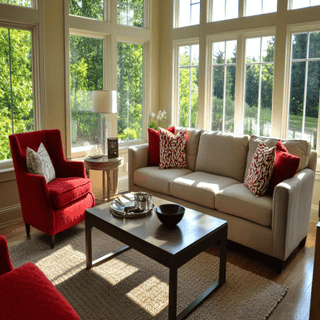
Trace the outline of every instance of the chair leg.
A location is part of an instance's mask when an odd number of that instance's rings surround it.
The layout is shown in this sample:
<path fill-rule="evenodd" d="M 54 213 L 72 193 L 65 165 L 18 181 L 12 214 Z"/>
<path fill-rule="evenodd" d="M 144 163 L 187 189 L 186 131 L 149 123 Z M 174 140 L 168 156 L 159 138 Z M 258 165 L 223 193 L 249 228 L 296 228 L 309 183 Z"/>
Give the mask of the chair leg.
<path fill-rule="evenodd" d="M 26 223 L 25 224 L 27 237 L 29 238 L 30 236 L 30 225 Z"/>
<path fill-rule="evenodd" d="M 51 238 L 51 249 L 53 249 L 55 245 L 55 235 L 52 235 Z"/>

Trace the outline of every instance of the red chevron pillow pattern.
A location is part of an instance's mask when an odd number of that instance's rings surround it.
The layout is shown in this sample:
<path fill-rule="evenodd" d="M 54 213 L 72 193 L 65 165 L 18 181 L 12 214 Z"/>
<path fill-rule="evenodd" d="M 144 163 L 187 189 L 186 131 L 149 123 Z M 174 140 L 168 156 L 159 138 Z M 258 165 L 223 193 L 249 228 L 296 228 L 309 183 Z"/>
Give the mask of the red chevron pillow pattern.
<path fill-rule="evenodd" d="M 155 130 L 151 128 L 148 128 L 149 144 L 148 166 L 159 166 L 160 160 L 160 136 L 159 131 Z M 167 128 L 167 130 L 175 134 L 176 133 L 175 128 L 174 126 Z"/>
<path fill-rule="evenodd" d="M 244 183 L 245 186 L 248 187 L 253 194 L 258 197 L 263 195 L 267 190 L 274 168 L 274 161 L 276 153 L 276 147 L 269 149 L 266 145 L 264 141 L 261 141 L 258 146 L 254 154 L 249 170 L 249 172 Z"/>
<path fill-rule="evenodd" d="M 268 188 L 268 193 L 272 195 L 273 191 L 277 184 L 293 176 L 297 173 L 299 167 L 300 161 L 300 157 L 295 156 L 289 153 L 288 151 L 279 139 L 276 146 L 276 154 L 274 162 L 274 170 Z"/>
<path fill-rule="evenodd" d="M 160 160 L 159 169 L 174 168 L 187 168 L 186 156 L 185 147 L 187 140 L 187 133 L 185 129 L 180 130 L 176 135 L 162 128 L 159 128 L 160 136 Z"/>

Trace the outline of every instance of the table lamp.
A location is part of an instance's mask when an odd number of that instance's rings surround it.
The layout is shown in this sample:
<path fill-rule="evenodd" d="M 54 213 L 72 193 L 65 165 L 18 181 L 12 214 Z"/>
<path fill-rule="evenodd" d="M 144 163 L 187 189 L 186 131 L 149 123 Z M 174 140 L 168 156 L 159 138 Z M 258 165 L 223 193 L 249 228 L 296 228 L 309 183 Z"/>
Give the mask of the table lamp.
<path fill-rule="evenodd" d="M 92 96 L 92 112 L 95 113 L 101 113 L 103 117 L 103 131 L 102 142 L 103 154 L 105 157 L 107 148 L 106 147 L 108 131 L 107 114 L 117 113 L 117 91 L 115 90 L 94 90 Z"/>

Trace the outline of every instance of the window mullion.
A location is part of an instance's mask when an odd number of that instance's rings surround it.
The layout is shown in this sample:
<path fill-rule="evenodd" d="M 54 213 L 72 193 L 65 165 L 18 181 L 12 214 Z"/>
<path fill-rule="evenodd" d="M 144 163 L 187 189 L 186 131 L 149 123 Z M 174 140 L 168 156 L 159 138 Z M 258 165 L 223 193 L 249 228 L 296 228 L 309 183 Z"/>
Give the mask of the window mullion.
<path fill-rule="evenodd" d="M 192 86 L 192 68 L 190 65 L 189 72 L 189 126 L 191 129 L 191 112 L 192 96 L 191 92 Z M 190 51 L 191 53 L 191 48 Z M 191 60 L 191 57 L 190 58 Z"/>
<path fill-rule="evenodd" d="M 259 75 L 259 81 L 258 98 L 258 107 L 257 124 L 257 135 L 260 135 L 260 124 L 261 106 L 261 97 L 262 87 L 261 89 L 262 83 L 262 47 L 262 36 L 260 39 L 260 58 Z"/>

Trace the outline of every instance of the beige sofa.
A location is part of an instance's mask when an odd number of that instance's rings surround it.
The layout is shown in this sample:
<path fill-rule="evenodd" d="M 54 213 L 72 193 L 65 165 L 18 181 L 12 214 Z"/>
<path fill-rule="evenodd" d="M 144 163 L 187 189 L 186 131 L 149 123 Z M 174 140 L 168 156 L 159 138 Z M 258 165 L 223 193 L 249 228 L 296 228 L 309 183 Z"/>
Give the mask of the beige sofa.
<path fill-rule="evenodd" d="M 171 169 L 159 170 L 157 166 L 148 167 L 148 144 L 141 145 L 129 148 L 129 191 L 147 191 L 158 197 L 175 202 L 190 208 L 228 221 L 228 239 L 272 257 L 274 262 L 279 264 L 276 268 L 283 267 L 283 263 L 296 248 L 299 244 L 303 246 L 308 232 L 317 158 L 316 152 L 312 150 L 309 143 L 303 140 L 281 140 L 289 152 L 301 158 L 298 173 L 293 177 L 284 181 L 276 186 L 273 195 L 254 196 L 248 188 L 243 183 L 248 172 L 253 155 L 261 137 L 243 135 L 239 136 L 223 133 L 192 129 L 188 129 L 189 139 L 186 146 L 188 169 Z M 275 146 L 279 139 L 273 138 L 263 138 L 269 147 Z"/>

